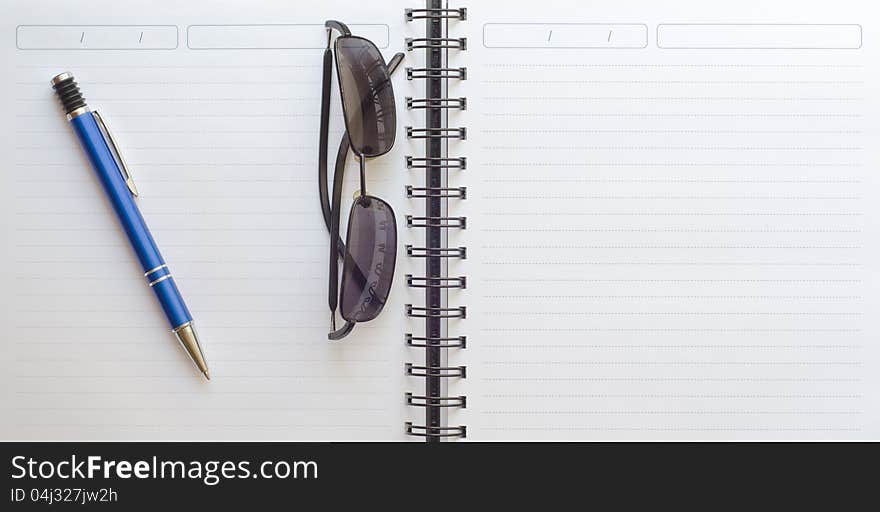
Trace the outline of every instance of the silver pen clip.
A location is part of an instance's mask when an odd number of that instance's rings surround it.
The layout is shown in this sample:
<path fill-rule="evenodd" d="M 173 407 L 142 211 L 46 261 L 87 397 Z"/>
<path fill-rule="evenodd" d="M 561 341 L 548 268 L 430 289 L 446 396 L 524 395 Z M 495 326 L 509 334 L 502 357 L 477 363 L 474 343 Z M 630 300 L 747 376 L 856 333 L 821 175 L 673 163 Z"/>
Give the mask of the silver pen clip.
<path fill-rule="evenodd" d="M 93 111 L 93 115 L 96 120 L 108 146 L 120 170 L 120 173 L 132 195 L 136 197 L 139 195 L 131 173 L 120 151 L 119 151 L 117 142 L 107 126 L 103 118 L 98 111 Z"/>

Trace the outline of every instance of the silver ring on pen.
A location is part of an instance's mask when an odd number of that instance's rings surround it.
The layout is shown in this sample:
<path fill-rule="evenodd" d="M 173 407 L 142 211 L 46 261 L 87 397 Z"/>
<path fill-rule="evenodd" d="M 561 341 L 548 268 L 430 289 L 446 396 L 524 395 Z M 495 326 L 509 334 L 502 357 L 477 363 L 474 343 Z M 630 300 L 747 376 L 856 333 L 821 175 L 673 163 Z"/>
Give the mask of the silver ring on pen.
<path fill-rule="evenodd" d="M 164 268 L 167 268 L 167 264 L 162 264 L 144 273 L 144 277 L 148 277 L 149 275 L 158 271 Z"/>
<path fill-rule="evenodd" d="M 172 277 L 172 274 L 169 273 L 149 283 L 149 286 L 152 287 L 157 284 Z"/>

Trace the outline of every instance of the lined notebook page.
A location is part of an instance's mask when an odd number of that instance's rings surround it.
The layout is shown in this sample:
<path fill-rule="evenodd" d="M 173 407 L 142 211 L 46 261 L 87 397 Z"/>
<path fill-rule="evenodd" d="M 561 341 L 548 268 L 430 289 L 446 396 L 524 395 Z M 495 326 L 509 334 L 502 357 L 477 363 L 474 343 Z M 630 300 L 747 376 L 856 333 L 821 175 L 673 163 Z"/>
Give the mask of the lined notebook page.
<path fill-rule="evenodd" d="M 462 418 L 472 439 L 767 439 L 874 438 L 878 437 L 877 257 L 877 90 L 876 9 L 861 2 L 662 2 L 625 1 L 607 5 L 557 1 L 551 6 L 482 2 L 469 10 L 468 95 L 468 231 L 469 259 L 467 379 L 468 409 Z M 678 26 L 695 23 L 768 24 L 783 21 L 798 26 Z"/>
<path fill-rule="evenodd" d="M 200 1 L 138 14 L 134 6 L 122 11 L 116 1 L 106 12 L 127 12 L 125 19 L 103 21 L 145 25 L 134 33 L 109 33 L 83 26 L 81 45 L 124 50 L 77 50 L 65 30 L 48 34 L 15 25 L 88 24 L 91 20 L 72 6 L 54 6 L 51 15 L 28 5 L 5 15 L 2 30 L 9 46 L 17 33 L 20 48 L 4 48 L 7 150 L 3 154 L 3 215 L 8 247 L 3 256 L 5 311 L 2 434 L 7 439 L 397 439 L 403 438 L 404 286 L 407 261 L 400 255 L 396 290 L 383 315 L 340 343 L 327 342 L 327 238 L 317 197 L 317 156 L 323 20 L 343 12 L 355 31 L 364 23 L 388 58 L 401 49 L 404 36 L 400 23 L 384 24 L 402 18 L 402 5 L 363 8 L 341 2 L 326 2 L 322 12 L 267 3 L 249 7 L 244 19 L 239 9 Z M 48 84 L 51 77 L 67 69 L 75 75 L 91 108 L 100 110 L 116 135 L 140 191 L 138 203 L 195 317 L 213 379 L 205 382 L 174 339 L 121 230 Z M 392 153 L 368 164 L 370 192 L 404 208 L 404 142 Z M 241 32 L 223 30 L 220 23 L 315 23 L 316 27 L 289 35 L 251 24 Z M 335 91 L 331 141 L 333 157 L 344 126 Z M 347 212 L 358 175 L 352 164 L 343 201 Z M 395 85 L 403 96 L 407 84 L 399 72 Z M 20 49 L 53 47 L 73 44 L 66 50 Z M 170 25 L 174 41 L 166 31 L 149 27 Z M 401 126 L 412 123 L 401 108 Z M 136 44 L 172 49 L 141 50 Z M 288 45 L 302 49 L 255 49 Z"/>

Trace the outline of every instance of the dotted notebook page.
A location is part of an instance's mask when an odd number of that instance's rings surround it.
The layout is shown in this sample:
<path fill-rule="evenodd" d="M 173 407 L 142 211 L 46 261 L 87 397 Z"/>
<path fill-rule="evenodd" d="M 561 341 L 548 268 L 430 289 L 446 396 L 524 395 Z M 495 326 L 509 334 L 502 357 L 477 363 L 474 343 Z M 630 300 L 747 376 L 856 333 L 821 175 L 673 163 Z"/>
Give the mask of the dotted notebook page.
<path fill-rule="evenodd" d="M 328 238 L 320 213 L 317 180 L 318 132 L 325 17 L 344 11 L 351 26 L 402 18 L 403 4 L 363 9 L 333 1 L 321 11 L 272 5 L 255 6 L 244 19 L 237 7 L 195 2 L 125 18 L 149 25 L 169 25 L 176 38 L 168 49 L 69 50 L 2 49 L 8 111 L 4 123 L 3 220 L 8 250 L 3 253 L 4 311 L 0 438 L 9 439 L 290 439 L 404 439 L 404 278 L 408 262 L 399 254 L 395 292 L 382 315 L 341 342 L 328 342 L 329 314 L 327 303 Z M 213 380 L 205 382 L 174 338 L 100 186 L 59 106 L 48 80 L 61 71 L 73 72 L 91 108 L 99 110 L 116 136 L 139 189 L 138 204 L 194 316 Z M 305 36 L 311 46 L 297 49 L 230 48 L 273 40 L 273 32 L 230 35 L 218 29 L 192 29 L 206 23 L 250 24 L 279 19 L 280 12 L 287 21 L 316 24 Z M 15 25 L 85 24 L 89 17 L 70 5 L 50 16 L 29 6 L 6 14 L 1 28 L 9 45 L 17 32 L 20 45 L 39 46 L 47 35 Z M 405 213 L 404 142 L 391 153 L 367 164 L 369 190 Z M 402 49 L 404 35 L 399 23 L 379 26 L 386 58 Z M 333 95 L 331 163 L 344 128 L 337 90 Z M 124 35 L 161 48 L 167 33 L 145 27 Z M 356 161 L 350 157 L 343 202 L 346 213 L 358 181 Z M 121 36 L 84 27 L 83 44 L 107 45 L 103 38 Z M 406 82 L 401 72 L 394 83 L 405 94 Z M 399 109 L 400 126 L 414 123 Z M 51 36 L 73 45 L 65 32 Z"/>
<path fill-rule="evenodd" d="M 469 98 L 465 121 L 468 126 L 468 222 L 468 316 L 467 380 L 454 385 L 452 394 L 467 393 L 469 407 L 457 417 L 472 439 L 863 439 L 879 437 L 876 255 L 879 186 L 876 178 L 878 61 L 876 9 L 861 2 L 740 2 L 732 3 L 623 1 L 605 5 L 564 2 L 541 8 L 538 20 L 530 7 L 483 1 L 469 10 L 468 80 L 460 92 Z M 731 21 L 749 26 L 691 27 L 689 23 L 725 23 Z M 801 26 L 763 26 L 779 19 L 805 24 Z"/>

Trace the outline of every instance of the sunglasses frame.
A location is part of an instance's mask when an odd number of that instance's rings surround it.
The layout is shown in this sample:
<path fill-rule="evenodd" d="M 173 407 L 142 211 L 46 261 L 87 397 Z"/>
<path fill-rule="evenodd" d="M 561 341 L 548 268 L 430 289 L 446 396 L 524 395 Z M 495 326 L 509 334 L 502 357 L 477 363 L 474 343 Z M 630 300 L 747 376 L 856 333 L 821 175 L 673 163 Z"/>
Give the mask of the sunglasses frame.
<path fill-rule="evenodd" d="M 350 334 L 356 323 L 362 322 L 345 319 L 345 325 L 336 329 L 336 312 L 340 294 L 344 293 L 345 279 L 339 284 L 339 260 L 343 260 L 343 275 L 350 271 L 360 274 L 360 269 L 355 265 L 350 270 L 347 247 L 339 235 L 341 200 L 345 168 L 349 149 L 358 156 L 360 165 L 360 193 L 352 205 L 352 210 L 362 201 L 378 200 L 387 206 L 396 231 L 396 217 L 390 204 L 378 197 L 369 195 L 366 190 L 365 159 L 386 155 L 393 147 L 395 138 L 382 153 L 366 155 L 359 153 L 352 147 L 349 135 L 348 117 L 345 113 L 345 101 L 342 105 L 346 129 L 339 144 L 334 170 L 332 204 L 328 188 L 327 161 L 329 130 L 330 99 L 332 86 L 333 50 L 337 50 L 340 39 L 353 38 L 360 39 L 373 46 L 381 56 L 376 45 L 364 37 L 353 36 L 346 24 L 330 19 L 325 24 L 328 36 L 323 62 L 322 104 L 321 113 L 319 153 L 319 195 L 325 224 L 330 233 L 330 253 L 328 289 L 328 303 L 331 313 L 331 331 L 328 335 L 329 340 L 339 340 Z M 389 78 L 403 60 L 403 53 L 398 53 L 386 64 L 383 57 L 381 64 L 387 68 Z M 331 46 L 333 29 L 341 34 Z M 374 317 L 364 321 L 371 320 L 380 314 L 387 296 L 383 301 Z M 337 55 L 335 59 L 337 76 L 339 82 L 339 60 Z M 350 236 L 351 222 L 350 218 L 346 237 Z M 367 281 L 366 276 L 360 275 L 360 280 Z M 338 82 L 342 96 L 342 84 Z M 394 267 L 389 270 L 393 277 Z"/>

